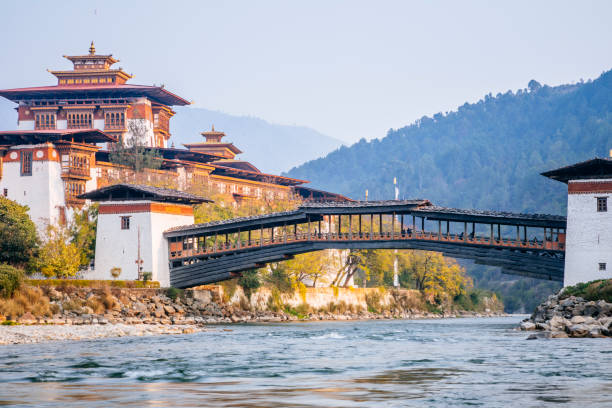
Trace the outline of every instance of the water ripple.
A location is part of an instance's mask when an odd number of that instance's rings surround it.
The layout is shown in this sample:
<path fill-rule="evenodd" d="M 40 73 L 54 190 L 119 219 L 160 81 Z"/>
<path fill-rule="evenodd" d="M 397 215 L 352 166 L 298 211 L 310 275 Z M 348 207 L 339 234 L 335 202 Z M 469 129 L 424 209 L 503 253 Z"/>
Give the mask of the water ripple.
<path fill-rule="evenodd" d="M 565 339 L 525 341 L 525 334 L 514 330 L 520 318 L 403 321 L 329 322 L 220 326 L 213 330 L 186 336 L 102 339 L 93 341 L 4 346 L 0 367 L 0 406 L 91 407 L 123 406 L 128 407 L 202 406 L 319 407 L 473 406 L 495 407 L 504 406 L 544 407 L 559 405 L 599 407 L 612 406 L 612 361 L 606 357 L 612 352 L 612 342 L 605 339 Z"/>

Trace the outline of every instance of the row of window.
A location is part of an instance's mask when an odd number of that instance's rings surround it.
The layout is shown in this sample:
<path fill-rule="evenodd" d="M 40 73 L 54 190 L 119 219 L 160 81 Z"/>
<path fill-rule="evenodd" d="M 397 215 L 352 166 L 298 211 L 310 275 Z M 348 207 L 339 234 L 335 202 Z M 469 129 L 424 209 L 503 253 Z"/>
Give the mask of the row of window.
<path fill-rule="evenodd" d="M 64 79 L 60 79 L 59 83 L 62 85 L 81 84 L 107 84 L 105 83 L 111 84 L 115 82 L 115 77 L 94 77 L 92 78 L 88 78 Z"/>
<path fill-rule="evenodd" d="M 92 128 L 93 122 L 93 115 L 90 113 L 69 113 L 67 119 L 67 126 L 69 129 Z M 35 130 L 56 129 L 56 114 L 35 114 Z M 125 113 L 121 112 L 107 112 L 105 115 L 105 128 L 125 128 Z"/>
<path fill-rule="evenodd" d="M 70 129 L 77 129 L 84 128 L 88 129 L 93 127 L 93 115 L 90 113 L 69 113 L 67 116 L 67 127 Z"/>

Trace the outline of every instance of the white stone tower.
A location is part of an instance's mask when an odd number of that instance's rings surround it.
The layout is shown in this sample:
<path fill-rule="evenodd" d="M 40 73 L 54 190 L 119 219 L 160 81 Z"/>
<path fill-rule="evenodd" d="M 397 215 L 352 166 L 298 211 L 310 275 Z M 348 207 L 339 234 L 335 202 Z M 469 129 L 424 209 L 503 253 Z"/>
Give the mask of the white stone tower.
<path fill-rule="evenodd" d="M 210 200 L 179 191 L 138 185 L 117 184 L 89 192 L 79 197 L 100 202 L 97 225 L 95 259 L 95 270 L 86 276 L 91 279 L 113 279 L 110 269 L 121 268 L 120 279 L 133 280 L 143 279 L 142 272 L 152 272 L 151 280 L 160 282 L 161 287 L 168 287 L 170 284 L 167 240 L 163 236 L 163 232 L 170 228 L 194 223 L 193 205 L 210 201 Z"/>
<path fill-rule="evenodd" d="M 599 279 L 612 279 L 612 207 L 612 158 L 596 158 L 587 161 L 543 173 L 542 175 L 568 184 L 567 225 L 564 279 L 564 286 L 574 285 L 580 282 L 586 282 Z"/>

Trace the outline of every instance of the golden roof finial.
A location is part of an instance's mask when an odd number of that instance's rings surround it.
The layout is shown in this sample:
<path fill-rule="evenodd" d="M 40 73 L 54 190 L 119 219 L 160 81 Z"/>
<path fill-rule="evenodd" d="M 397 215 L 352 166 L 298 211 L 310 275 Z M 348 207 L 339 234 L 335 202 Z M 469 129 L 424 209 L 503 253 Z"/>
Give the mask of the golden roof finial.
<path fill-rule="evenodd" d="M 214 123 L 212 126 L 212 132 L 216 131 L 215 130 L 214 127 Z"/>
<path fill-rule="evenodd" d="M 95 50 L 94 41 L 92 41 L 89 49 L 89 54 L 91 55 L 95 55 Z"/>

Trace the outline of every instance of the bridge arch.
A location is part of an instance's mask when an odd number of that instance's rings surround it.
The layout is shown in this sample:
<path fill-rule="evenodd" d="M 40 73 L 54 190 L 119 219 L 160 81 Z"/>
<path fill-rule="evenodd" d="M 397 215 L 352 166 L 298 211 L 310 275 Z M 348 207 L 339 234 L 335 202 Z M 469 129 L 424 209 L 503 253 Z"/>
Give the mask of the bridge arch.
<path fill-rule="evenodd" d="M 264 266 L 268 263 L 285 260 L 302 253 L 327 249 L 410 249 L 442 252 L 448 256 L 473 260 L 478 263 L 501 267 L 503 272 L 544 279 L 563 281 L 566 218 L 561 216 L 457 209 L 434 206 L 428 200 L 397 200 L 361 202 L 307 203 L 292 211 L 206 223 L 174 228 L 163 233 L 168 242 L 171 286 L 184 288 L 221 281 L 238 276 L 243 271 Z"/>

